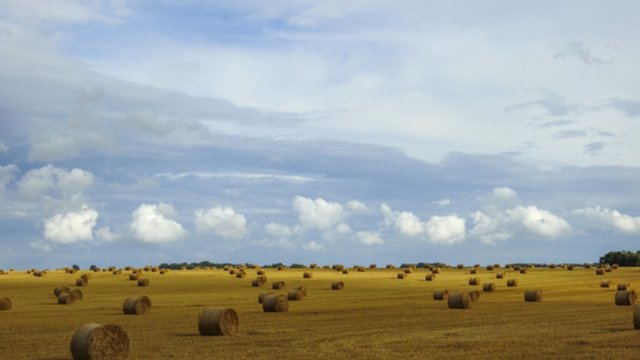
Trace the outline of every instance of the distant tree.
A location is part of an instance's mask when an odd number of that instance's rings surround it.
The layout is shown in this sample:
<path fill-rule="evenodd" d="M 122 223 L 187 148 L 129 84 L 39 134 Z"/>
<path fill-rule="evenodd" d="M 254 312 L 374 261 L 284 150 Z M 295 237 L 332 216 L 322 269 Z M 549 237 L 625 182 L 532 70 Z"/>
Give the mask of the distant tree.
<path fill-rule="evenodd" d="M 73 263 L 72 268 L 76 270 L 80 270 L 80 269 L 79 265 L 75 264 L 74 265 Z"/>
<path fill-rule="evenodd" d="M 92 271 L 98 267 L 95 265 L 91 265 L 90 267 L 90 271 L 91 269 Z"/>
<path fill-rule="evenodd" d="M 620 266 L 640 266 L 640 251 L 632 252 L 634 251 L 610 251 L 600 258 L 600 264 L 610 264 L 608 265 L 617 264 Z"/>
<path fill-rule="evenodd" d="M 294 263 L 289 266 L 291 268 L 306 268 L 306 266 L 304 264 Z"/>

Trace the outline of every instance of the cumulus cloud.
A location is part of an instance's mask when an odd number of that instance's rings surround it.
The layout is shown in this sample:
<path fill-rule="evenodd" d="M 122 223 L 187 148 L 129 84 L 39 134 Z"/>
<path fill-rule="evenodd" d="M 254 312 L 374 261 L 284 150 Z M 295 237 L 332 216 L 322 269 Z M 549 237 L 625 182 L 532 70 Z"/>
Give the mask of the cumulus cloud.
<path fill-rule="evenodd" d="M 195 222 L 197 227 L 200 232 L 212 232 L 225 239 L 232 239 L 236 240 L 245 237 L 247 232 L 247 221 L 244 215 L 239 213 L 236 213 L 235 210 L 229 207 L 222 207 L 218 206 L 207 209 L 199 209 L 195 211 Z"/>
<path fill-rule="evenodd" d="M 111 229 L 107 226 L 108 227 L 103 227 L 96 230 L 95 234 L 97 238 L 105 242 L 111 242 L 117 240 L 119 236 L 115 233 L 111 231 Z"/>
<path fill-rule="evenodd" d="M 440 200 L 434 201 L 432 203 L 439 206 L 446 206 L 451 204 L 451 200 L 449 198 L 445 198 Z"/>
<path fill-rule="evenodd" d="M 74 201 L 81 200 L 84 191 L 90 187 L 94 180 L 94 175 L 90 172 L 75 168 L 69 171 L 49 165 L 40 168 L 31 170 L 24 174 L 16 184 L 16 189 L 19 195 L 28 200 L 35 200 L 42 197 L 53 198 L 58 198 L 63 200 Z"/>
<path fill-rule="evenodd" d="M 423 235 L 425 230 L 423 222 L 415 215 L 411 212 L 397 212 L 392 210 L 388 205 L 383 203 L 381 206 L 381 210 L 385 218 L 385 224 L 388 226 L 393 226 L 403 235 L 411 237 L 417 237 Z"/>
<path fill-rule="evenodd" d="M 352 200 L 345 203 L 345 207 L 349 210 L 356 212 L 365 211 L 369 208 L 363 203 L 355 200 Z"/>
<path fill-rule="evenodd" d="M 573 214 L 587 221 L 585 225 L 589 227 L 596 227 L 602 230 L 607 230 L 612 229 L 625 234 L 632 235 L 640 234 L 640 216 L 636 216 L 636 217 L 624 214 L 616 210 L 596 206 L 573 210 Z"/>
<path fill-rule="evenodd" d="M 289 225 L 270 222 L 266 225 L 265 226 L 265 232 L 269 235 L 276 237 L 285 237 L 283 238 L 289 237 L 293 235 L 292 229 L 288 226 Z"/>
<path fill-rule="evenodd" d="M 85 206 L 79 211 L 68 212 L 64 214 L 57 214 L 50 218 L 45 220 L 44 227 L 44 237 L 53 243 L 68 244 L 84 241 L 89 241 L 93 239 L 93 229 L 96 223 L 99 214 L 94 210 Z"/>
<path fill-rule="evenodd" d="M 188 234 L 181 224 L 170 218 L 175 216 L 176 212 L 172 205 L 163 203 L 158 204 L 141 204 L 132 214 L 132 220 L 130 228 L 135 238 L 147 243 L 168 243 L 184 239 Z"/>
<path fill-rule="evenodd" d="M 18 167 L 12 164 L 8 164 L 10 165 L 2 166 L 0 164 L 0 196 L 2 196 L 6 190 L 7 186 L 15 177 L 15 176 L 19 171 Z"/>
<path fill-rule="evenodd" d="M 325 245 L 318 242 L 314 240 L 311 241 L 306 243 L 305 242 L 302 246 L 303 249 L 311 251 L 321 251 L 326 249 Z"/>
<path fill-rule="evenodd" d="M 3 154 L 7 152 L 9 148 L 10 147 L 2 142 L 0 142 L 0 154 Z"/>
<path fill-rule="evenodd" d="M 431 242 L 439 244 L 453 244 L 461 241 L 464 239 L 466 231 L 465 226 L 465 219 L 461 218 L 454 214 L 444 216 L 432 216 L 426 224 L 425 227 L 427 237 Z"/>
<path fill-rule="evenodd" d="M 492 194 L 494 198 L 500 201 L 507 202 L 513 201 L 517 200 L 517 192 L 512 189 L 508 187 L 497 187 L 493 189 Z"/>
<path fill-rule="evenodd" d="M 300 223 L 303 227 L 308 229 L 327 230 L 342 222 L 345 216 L 343 207 L 339 203 L 333 202 L 328 202 L 321 198 L 313 199 L 300 196 L 296 196 L 293 202 L 293 208 L 298 214 Z"/>
<path fill-rule="evenodd" d="M 356 239 L 363 244 L 371 246 L 372 245 L 374 245 L 383 244 L 384 242 L 381 238 L 379 233 L 375 232 L 363 231 L 358 231 L 356 234 Z"/>
<path fill-rule="evenodd" d="M 474 224 L 474 228 L 470 231 L 470 235 L 477 237 L 482 242 L 488 244 L 494 244 L 498 241 L 504 241 L 519 236 L 534 236 L 538 238 L 554 239 L 570 233 L 572 229 L 569 223 L 564 219 L 546 210 L 540 209 L 535 206 L 519 206 L 502 212 L 485 213 L 478 211 L 471 214 Z"/>

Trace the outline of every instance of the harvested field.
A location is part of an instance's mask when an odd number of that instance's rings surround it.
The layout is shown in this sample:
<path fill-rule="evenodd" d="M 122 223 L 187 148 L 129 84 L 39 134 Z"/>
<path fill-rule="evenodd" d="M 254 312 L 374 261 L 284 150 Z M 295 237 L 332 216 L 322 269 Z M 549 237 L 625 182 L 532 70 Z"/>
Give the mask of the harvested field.
<path fill-rule="evenodd" d="M 481 272 L 476 275 L 482 283 L 495 282 L 497 292 L 483 295 L 469 309 L 462 311 L 450 310 L 446 301 L 433 300 L 433 292 L 447 288 L 450 294 L 469 292 L 468 269 L 442 269 L 436 282 L 425 281 L 428 270 L 418 268 L 403 281 L 397 281 L 395 269 L 369 269 L 365 272 L 352 272 L 343 291 L 333 291 L 329 285 L 336 280 L 336 270 L 315 269 L 312 279 L 303 279 L 304 269 L 282 269 L 277 278 L 295 288 L 304 283 L 309 295 L 302 301 L 291 301 L 287 312 L 266 313 L 256 299 L 264 289 L 252 287 L 221 270 L 177 270 L 161 275 L 157 272 L 145 273 L 154 285 L 143 290 L 153 300 L 153 310 L 142 316 L 123 315 L 123 299 L 139 295 L 140 288 L 131 284 L 128 274 L 93 273 L 90 286 L 82 288 L 86 297 L 71 306 L 59 306 L 51 290 L 58 286 L 73 286 L 77 277 L 60 271 L 50 271 L 46 277 L 36 278 L 21 271 L 0 278 L 1 296 L 11 298 L 12 310 L 0 312 L 0 359 L 70 359 L 69 342 L 75 331 L 87 323 L 117 324 L 126 331 L 130 340 L 129 359 L 178 359 L 201 358 L 232 359 L 264 358 L 266 354 L 278 354 L 278 358 L 289 359 L 305 357 L 328 359 L 392 359 L 396 358 L 421 359 L 427 351 L 432 356 L 467 358 L 574 358 L 633 358 L 640 352 L 639 331 L 634 329 L 634 306 L 615 306 L 616 287 L 602 288 L 593 270 L 577 267 L 572 271 L 531 268 L 525 275 L 506 269 L 506 276 L 519 279 L 519 287 L 507 287 L 506 280 L 495 280 L 495 274 Z M 207 307 L 234 309 L 243 323 L 231 337 L 200 337 L 195 319 Z M 607 275 L 615 283 L 638 283 L 640 272 L 639 268 L 618 268 Z M 523 302 L 524 289 L 540 289 L 544 295 L 544 301 L 532 304 Z M 247 269 L 247 276 L 258 276 L 255 270 Z"/>

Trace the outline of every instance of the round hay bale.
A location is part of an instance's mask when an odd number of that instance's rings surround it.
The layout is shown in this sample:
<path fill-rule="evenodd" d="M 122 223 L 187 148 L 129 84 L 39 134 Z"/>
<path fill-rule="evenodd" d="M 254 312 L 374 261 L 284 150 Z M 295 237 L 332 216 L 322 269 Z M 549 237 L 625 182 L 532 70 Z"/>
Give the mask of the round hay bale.
<path fill-rule="evenodd" d="M 289 301 L 298 301 L 303 299 L 304 295 L 302 291 L 298 289 L 294 289 L 289 291 L 287 296 Z"/>
<path fill-rule="evenodd" d="M 344 287 L 344 282 L 342 281 L 336 281 L 331 284 L 331 289 L 334 290 L 342 290 Z"/>
<path fill-rule="evenodd" d="M 235 310 L 228 308 L 221 309 L 215 308 L 207 308 L 200 313 L 198 319 L 198 327 L 200 335 L 205 336 L 226 336 L 231 335 L 237 332 L 239 324 L 239 318 Z"/>
<path fill-rule="evenodd" d="M 394 269 L 396 268 L 395 265 L 391 264 L 388 264 L 384 267 L 387 269 Z"/>
<path fill-rule="evenodd" d="M 404 273 L 398 273 L 397 275 L 397 279 L 404 279 L 406 275 L 406 273 L 402 272 Z"/>
<path fill-rule="evenodd" d="M 267 273 L 263 270 L 258 270 L 257 273 L 257 275 L 264 275 Z"/>
<path fill-rule="evenodd" d="M 438 290 L 433 292 L 433 300 L 447 300 L 448 298 L 448 290 Z"/>
<path fill-rule="evenodd" d="M 288 296 L 283 294 L 271 294 L 273 295 L 268 295 L 263 298 L 263 312 L 287 312 L 289 305 L 288 300 Z"/>
<path fill-rule="evenodd" d="M 343 271 L 342 269 L 342 274 L 349 274 L 349 270 L 348 269 L 344 269 Z"/>
<path fill-rule="evenodd" d="M 406 274 L 409 274 L 413 272 L 414 271 L 410 268 L 406 268 L 402 271 Z"/>
<path fill-rule="evenodd" d="M 506 274 L 502 273 L 496 273 L 496 279 L 504 279 L 504 275 Z"/>
<path fill-rule="evenodd" d="M 297 290 L 302 291 L 304 297 L 305 296 L 306 298 L 307 294 L 307 288 L 304 286 L 300 286 L 296 288 L 293 290 Z"/>
<path fill-rule="evenodd" d="M 471 278 L 468 280 L 468 284 L 473 286 L 478 285 L 480 285 L 480 279 L 478 278 Z"/>
<path fill-rule="evenodd" d="M 615 298 L 615 304 L 621 306 L 625 306 L 632 305 L 636 303 L 637 297 L 635 290 L 629 290 L 625 291 L 616 291 Z"/>
<path fill-rule="evenodd" d="M 82 278 L 88 281 L 91 277 L 91 273 L 85 273 L 81 275 L 81 279 Z"/>
<path fill-rule="evenodd" d="M 123 304 L 123 313 L 127 315 L 140 315 L 146 313 L 151 307 L 151 301 L 149 297 L 145 296 L 139 296 L 135 297 L 130 297 L 126 299 Z"/>
<path fill-rule="evenodd" d="M 83 295 L 82 291 L 78 289 L 73 289 L 69 294 L 74 297 L 77 299 L 75 300 L 81 300 L 83 299 Z"/>
<path fill-rule="evenodd" d="M 470 298 L 472 302 L 476 302 L 478 301 L 480 296 L 480 292 L 477 290 L 473 290 L 468 293 Z"/>
<path fill-rule="evenodd" d="M 308 279 L 312 278 L 313 277 L 313 273 L 309 272 L 304 272 L 303 274 L 303 278 Z"/>
<path fill-rule="evenodd" d="M 492 265 L 487 265 L 486 268 L 487 271 L 492 271 L 494 270 L 494 266 Z"/>
<path fill-rule="evenodd" d="M 91 323 L 86 324 L 76 331 L 71 340 L 70 349 L 74 360 L 108 359 L 113 360 L 127 360 L 129 351 L 129 339 L 125 330 L 120 325 L 104 325 Z"/>
<path fill-rule="evenodd" d="M 377 268 L 377 264 L 370 264 L 369 267 L 369 269 L 375 269 Z"/>
<path fill-rule="evenodd" d="M 601 288 L 609 288 L 612 282 L 611 280 L 603 280 L 600 285 Z"/>
<path fill-rule="evenodd" d="M 617 290 L 620 291 L 625 291 L 630 289 L 630 284 L 628 283 L 618 283 L 617 286 Z"/>
<path fill-rule="evenodd" d="M 140 276 L 139 273 L 134 273 L 129 275 L 129 280 L 132 281 L 136 281 L 138 280 Z"/>
<path fill-rule="evenodd" d="M 524 294 L 524 298 L 525 302 L 541 302 L 542 300 L 542 292 L 539 290 L 526 290 Z"/>
<path fill-rule="evenodd" d="M 600 268 L 597 268 L 595 272 L 597 276 L 598 275 L 604 275 L 605 271 L 603 268 L 599 267 Z"/>
<path fill-rule="evenodd" d="M 3 310 L 10 310 L 12 307 L 12 303 L 10 299 L 8 298 L 0 298 L 0 311 Z"/>
<path fill-rule="evenodd" d="M 73 304 L 79 299 L 70 293 L 61 293 L 57 298 L 58 304 L 64 305 L 68 305 Z"/>
<path fill-rule="evenodd" d="M 639 330 L 640 330 L 640 304 L 635 304 L 634 307 L 634 313 L 633 317 L 634 329 Z"/>
<path fill-rule="evenodd" d="M 277 281 L 272 283 L 272 289 L 277 290 L 279 290 L 284 289 L 285 285 L 285 282 L 283 281 Z"/>
<path fill-rule="evenodd" d="M 507 281 L 507 286 L 510 287 L 516 287 L 518 284 L 518 279 L 510 279 L 508 280 Z"/>
<path fill-rule="evenodd" d="M 453 294 L 448 296 L 447 303 L 449 309 L 469 309 L 471 305 L 471 300 L 469 294 L 465 293 L 459 293 Z"/>
<path fill-rule="evenodd" d="M 441 273 L 441 269 L 437 267 L 435 268 L 434 268 L 430 271 L 432 271 L 432 274 L 439 274 Z"/>
<path fill-rule="evenodd" d="M 470 274 L 477 274 L 478 272 L 476 268 L 474 268 L 470 270 Z"/>
<path fill-rule="evenodd" d="M 236 274 L 236 278 L 244 278 L 246 275 L 246 273 L 244 272 L 239 272 Z"/>
<path fill-rule="evenodd" d="M 261 304 L 262 304 L 265 297 L 269 295 L 273 295 L 273 293 L 269 292 L 265 292 L 267 293 L 260 293 L 258 297 L 258 303 Z"/>
<path fill-rule="evenodd" d="M 487 283 L 483 284 L 483 292 L 494 292 L 496 288 L 496 287 L 495 283 L 491 282 L 492 283 Z"/>
<path fill-rule="evenodd" d="M 464 269 L 464 265 L 462 264 L 457 264 L 457 269 Z"/>
<path fill-rule="evenodd" d="M 435 280 L 436 276 L 436 274 L 432 273 L 433 274 L 426 275 L 425 278 L 426 281 L 431 281 Z"/>
<path fill-rule="evenodd" d="M 519 270 L 520 274 L 526 274 L 527 272 L 527 268 L 522 268 Z"/>
<path fill-rule="evenodd" d="M 262 284 L 259 279 L 253 279 L 251 283 L 252 287 L 258 287 L 262 285 Z"/>
<path fill-rule="evenodd" d="M 149 279 L 139 279 L 137 283 L 137 286 L 144 287 L 146 287 L 150 285 L 150 283 Z"/>
<path fill-rule="evenodd" d="M 80 278 L 76 280 L 76 286 L 80 286 L 80 287 L 89 285 L 88 284 L 88 282 L 86 278 Z"/>
<path fill-rule="evenodd" d="M 64 293 L 68 293 L 72 290 L 69 287 L 65 286 L 59 286 L 54 289 L 54 294 L 57 298 L 60 294 Z"/>

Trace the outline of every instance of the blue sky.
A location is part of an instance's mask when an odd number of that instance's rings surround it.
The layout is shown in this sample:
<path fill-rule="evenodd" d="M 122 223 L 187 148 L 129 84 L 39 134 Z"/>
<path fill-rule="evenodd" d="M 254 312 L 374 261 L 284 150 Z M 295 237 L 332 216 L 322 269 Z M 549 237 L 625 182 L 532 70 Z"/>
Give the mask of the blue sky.
<path fill-rule="evenodd" d="M 146 264 L 203 260 L 261 263 L 285 262 L 362 264 L 442 261 L 447 263 L 592 262 L 609 250 L 637 249 L 640 236 L 640 75 L 639 31 L 633 18 L 640 10 L 636 1 L 446 1 L 144 1 L 4 0 L 0 18 L 0 268 Z"/>

